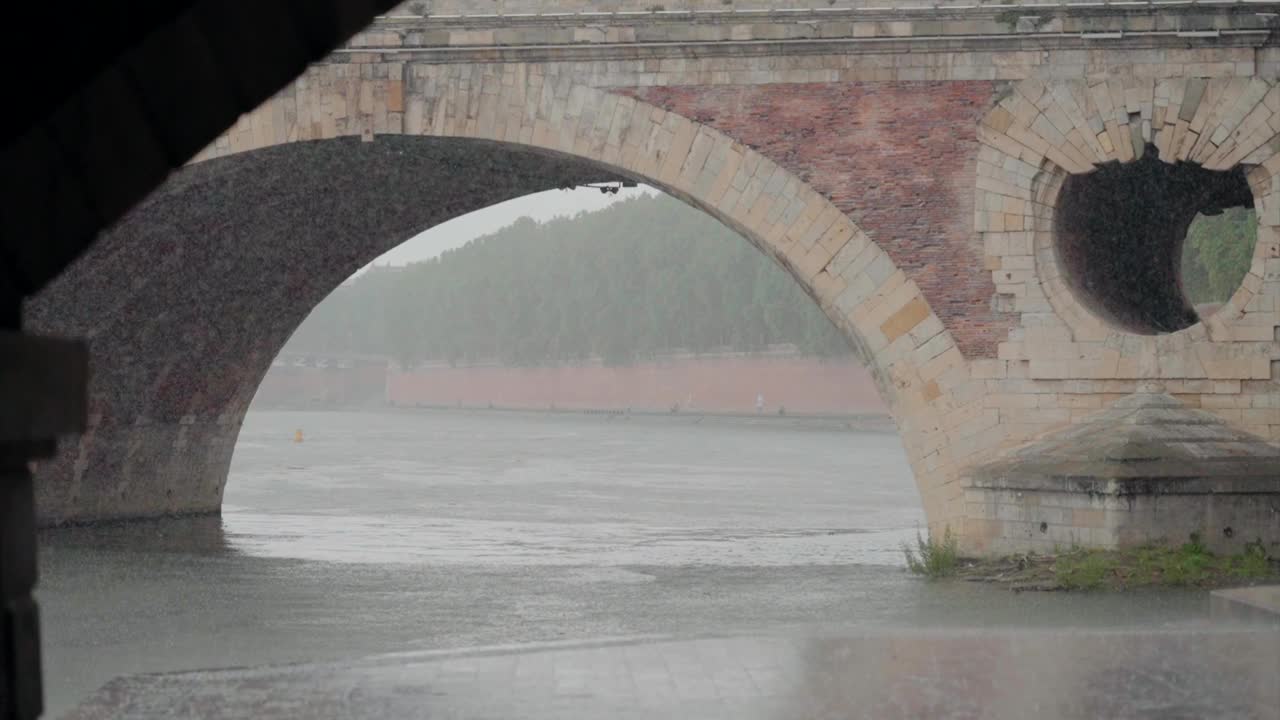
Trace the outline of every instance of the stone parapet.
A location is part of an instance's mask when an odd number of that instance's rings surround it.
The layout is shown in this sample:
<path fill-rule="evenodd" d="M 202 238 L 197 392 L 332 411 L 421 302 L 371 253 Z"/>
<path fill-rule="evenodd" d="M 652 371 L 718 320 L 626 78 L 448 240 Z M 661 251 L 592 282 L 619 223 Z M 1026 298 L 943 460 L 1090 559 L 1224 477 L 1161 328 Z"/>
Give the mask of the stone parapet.
<path fill-rule="evenodd" d="M 338 52 L 413 52 L 438 62 L 483 59 L 491 61 L 576 60 L 599 58 L 855 53 L 1025 49 L 1029 50 L 1233 46 L 1255 47 L 1270 42 L 1280 4 L 1230 3 L 1226 4 L 1156 6 L 1140 4 L 1094 5 L 977 6 L 973 5 L 829 7 L 756 10 L 710 9 L 564 13 L 547 10 L 533 13 L 444 15 L 394 15 L 382 17 Z"/>

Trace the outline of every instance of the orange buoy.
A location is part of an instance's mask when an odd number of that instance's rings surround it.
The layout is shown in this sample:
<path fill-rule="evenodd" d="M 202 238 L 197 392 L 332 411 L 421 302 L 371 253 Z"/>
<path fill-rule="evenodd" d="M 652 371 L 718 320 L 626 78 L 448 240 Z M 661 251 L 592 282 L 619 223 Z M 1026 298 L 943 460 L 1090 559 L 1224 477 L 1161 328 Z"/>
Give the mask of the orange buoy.
<path fill-rule="evenodd" d="M 300 429 L 296 429 L 294 437 L 294 443 L 303 443 L 303 431 Z"/>

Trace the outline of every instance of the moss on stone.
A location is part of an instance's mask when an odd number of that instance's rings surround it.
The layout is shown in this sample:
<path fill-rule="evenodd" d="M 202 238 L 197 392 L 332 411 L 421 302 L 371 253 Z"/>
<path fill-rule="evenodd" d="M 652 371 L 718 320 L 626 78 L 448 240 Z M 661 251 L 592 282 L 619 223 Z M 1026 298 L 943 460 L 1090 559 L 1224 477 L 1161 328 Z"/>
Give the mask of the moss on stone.
<path fill-rule="evenodd" d="M 1280 559 L 1269 557 L 1262 543 L 1250 543 L 1239 553 L 1224 555 L 1212 553 L 1194 537 L 1180 547 L 1145 546 L 1123 550 L 1073 549 L 1050 555 L 1020 555 L 991 559 L 961 561 L 954 575 L 969 581 L 999 583 L 1016 590 L 1116 591 L 1148 587 L 1181 587 L 1212 588 L 1280 580 Z"/>

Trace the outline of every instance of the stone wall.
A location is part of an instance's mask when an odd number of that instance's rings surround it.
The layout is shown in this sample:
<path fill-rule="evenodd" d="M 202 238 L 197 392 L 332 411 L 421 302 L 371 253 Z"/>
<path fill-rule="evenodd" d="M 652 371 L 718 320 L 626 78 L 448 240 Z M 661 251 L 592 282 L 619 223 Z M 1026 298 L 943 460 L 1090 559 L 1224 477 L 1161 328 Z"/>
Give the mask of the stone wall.
<path fill-rule="evenodd" d="M 1115 491 L 1090 494 L 1066 486 L 1053 491 L 1030 492 L 1024 489 L 971 489 L 966 491 L 970 547 L 983 554 L 1004 555 L 1031 552 L 1051 554 L 1078 547 L 1114 549 L 1156 544 L 1178 546 L 1195 536 L 1214 552 L 1239 553 L 1250 543 L 1260 543 L 1272 556 L 1280 550 L 1280 514 L 1271 505 L 1277 492 L 1274 482 L 1258 481 L 1250 485 L 1226 481 L 1200 480 L 1192 482 L 1170 482 L 1139 495 L 1124 495 Z"/>

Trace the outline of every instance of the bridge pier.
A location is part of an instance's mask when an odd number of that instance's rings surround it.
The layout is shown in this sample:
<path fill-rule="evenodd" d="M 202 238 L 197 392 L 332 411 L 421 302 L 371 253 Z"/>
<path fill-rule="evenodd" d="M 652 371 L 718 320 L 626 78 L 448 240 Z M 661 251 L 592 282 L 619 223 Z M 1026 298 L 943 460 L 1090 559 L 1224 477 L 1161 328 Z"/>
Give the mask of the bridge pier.
<path fill-rule="evenodd" d="M 1006 457 L 966 472 L 966 535 L 976 553 L 999 555 L 1032 551 L 1053 552 L 1080 546 L 1106 549 L 1185 542 L 1194 537 L 1215 552 L 1237 553 L 1255 542 L 1270 548 L 1280 547 L 1280 447 L 1233 428 L 1212 413 L 1188 407 L 1165 392 L 1159 383 L 1149 383 L 1100 413 L 1020 447 Z"/>

